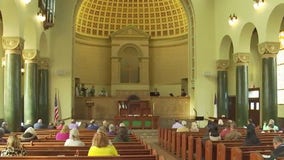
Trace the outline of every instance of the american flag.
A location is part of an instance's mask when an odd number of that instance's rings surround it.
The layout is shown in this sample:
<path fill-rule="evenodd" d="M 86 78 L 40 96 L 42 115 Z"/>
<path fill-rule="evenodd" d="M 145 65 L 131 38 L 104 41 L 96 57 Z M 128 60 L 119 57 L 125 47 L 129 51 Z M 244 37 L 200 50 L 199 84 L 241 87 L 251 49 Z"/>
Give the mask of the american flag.
<path fill-rule="evenodd" d="M 56 123 L 58 121 L 59 117 L 59 113 L 58 102 L 57 95 L 55 92 L 55 96 L 54 107 L 54 122 Z"/>

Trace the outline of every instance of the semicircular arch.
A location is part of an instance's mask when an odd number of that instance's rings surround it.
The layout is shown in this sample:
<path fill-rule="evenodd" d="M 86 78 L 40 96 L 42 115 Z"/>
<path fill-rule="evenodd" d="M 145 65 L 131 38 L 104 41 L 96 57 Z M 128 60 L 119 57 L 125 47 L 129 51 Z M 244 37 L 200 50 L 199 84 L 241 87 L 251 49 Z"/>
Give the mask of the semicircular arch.
<path fill-rule="evenodd" d="M 10 0 L 2 3 L 1 3 L 0 7 L 1 5 L 0 9 L 2 13 L 3 27 L 3 34 L 4 38 L 6 36 L 12 37 L 10 36 L 20 36 L 20 21 L 21 23 L 20 17 L 21 19 L 20 9 L 15 8 L 16 5 L 16 7 L 18 6 L 15 1 Z M 13 9 L 13 10 L 11 9 L 12 7 Z"/>
<path fill-rule="evenodd" d="M 250 51 L 251 37 L 255 28 L 256 28 L 254 24 L 249 22 L 250 23 L 246 23 L 243 27 L 241 31 L 239 41 L 239 45 L 238 47 L 240 52 L 243 52 L 250 53 Z"/>
<path fill-rule="evenodd" d="M 274 8 L 271 13 L 267 22 L 266 32 L 265 35 L 266 35 L 265 40 L 261 40 L 264 41 L 270 41 L 275 42 L 279 41 L 278 38 L 281 25 L 284 15 L 284 11 L 283 13 L 284 8 L 284 4 L 280 4 Z"/>
<path fill-rule="evenodd" d="M 229 35 L 225 35 L 222 39 L 219 50 L 219 59 L 229 59 L 230 54 L 232 51 L 231 52 L 233 45 L 232 40 L 230 36 Z"/>

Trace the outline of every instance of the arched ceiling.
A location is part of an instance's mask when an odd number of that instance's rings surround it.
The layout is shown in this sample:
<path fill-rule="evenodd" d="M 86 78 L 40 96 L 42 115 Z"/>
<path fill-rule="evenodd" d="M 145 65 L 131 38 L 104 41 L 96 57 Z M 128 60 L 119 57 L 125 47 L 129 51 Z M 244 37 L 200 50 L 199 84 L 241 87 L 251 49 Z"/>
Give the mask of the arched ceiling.
<path fill-rule="evenodd" d="M 76 33 L 84 36 L 100 38 L 108 38 L 110 34 L 124 27 L 129 25 L 133 25 L 137 27 L 150 35 L 152 39 L 157 39 L 164 38 L 175 37 L 187 34 L 188 30 L 188 23 L 186 15 L 183 7 L 180 0 L 83 0 L 78 10 L 76 17 L 76 24 L 75 29 Z"/>

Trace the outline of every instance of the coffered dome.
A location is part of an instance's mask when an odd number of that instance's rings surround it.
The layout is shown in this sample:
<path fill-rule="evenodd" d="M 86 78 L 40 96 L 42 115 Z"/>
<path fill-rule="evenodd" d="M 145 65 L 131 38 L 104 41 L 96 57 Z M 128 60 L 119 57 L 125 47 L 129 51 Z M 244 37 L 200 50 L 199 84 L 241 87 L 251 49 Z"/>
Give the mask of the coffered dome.
<path fill-rule="evenodd" d="M 156 39 L 165 38 L 175 37 L 187 34 L 188 26 L 187 18 L 184 10 L 180 0 L 83 0 L 79 8 L 78 12 L 76 16 L 76 24 L 75 28 L 77 34 L 90 37 L 103 38 L 108 38 L 110 34 L 126 26 L 130 25 L 135 26 L 141 30 L 149 34 L 152 39 Z"/>

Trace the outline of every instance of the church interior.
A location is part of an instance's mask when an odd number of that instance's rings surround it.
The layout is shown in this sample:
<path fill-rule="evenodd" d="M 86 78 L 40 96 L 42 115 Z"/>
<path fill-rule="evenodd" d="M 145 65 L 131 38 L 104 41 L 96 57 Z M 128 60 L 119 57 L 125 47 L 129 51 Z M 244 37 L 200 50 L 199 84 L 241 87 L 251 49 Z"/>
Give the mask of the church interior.
<path fill-rule="evenodd" d="M 284 131 L 284 0 L 248 0 L 244 1 L 228 0 L 0 0 L 0 54 L 2 58 L 0 70 L 0 122 L 6 121 L 11 132 L 20 132 L 25 122 L 35 123 L 40 119 L 46 124 L 51 123 L 55 124 L 62 120 L 69 124 L 73 119 L 83 123 L 93 120 L 101 124 L 105 120 L 119 127 L 122 123 L 151 143 L 154 137 L 153 149 L 157 149 L 161 147 L 168 152 L 157 152 L 165 156 L 158 158 L 149 150 L 143 152 L 151 152 L 151 156 L 145 155 L 144 159 L 166 160 L 176 159 L 191 159 L 193 155 L 187 146 L 194 142 L 196 146 L 195 160 L 201 155 L 207 160 L 211 159 L 197 151 L 202 144 L 201 138 L 190 141 L 195 135 L 185 137 L 170 129 L 176 120 L 183 120 L 184 124 L 194 122 L 201 128 L 205 128 L 209 120 L 216 120 L 220 118 L 236 122 L 236 126 L 242 128 L 251 120 L 257 128 L 272 119 L 280 130 Z M 135 152 L 122 149 L 131 147 L 116 144 L 122 159 L 139 160 L 138 154 L 142 152 L 140 144 Z M 75 159 L 74 152 L 76 156 L 88 154 L 86 148 L 61 152 L 67 154 L 66 159 Z M 82 131 L 82 140 L 93 137 L 93 133 Z M 52 155 L 48 151 L 34 152 L 34 154 Z M 271 144 L 271 139 L 266 140 L 262 136 L 263 144 Z M 49 145 L 64 145 L 50 140 Z M 59 160 L 58 156 L 40 158 Z M 32 143 L 23 143 L 28 149 Z M 38 131 L 40 137 L 47 133 Z M 122 155 L 138 153 L 136 156 Z M 83 159 L 92 159 L 83 155 Z"/>
<path fill-rule="evenodd" d="M 284 5 L 282 0 L 262 0 L 260 6 L 257 0 L 251 0 L 243 2 L 228 0 L 118 0 L 1 0 L 0 5 L 0 28 L 2 64 L 0 71 L 0 118 L 8 122 L 12 130 L 19 130 L 21 122 L 28 120 L 35 122 L 41 117 L 45 123 L 54 122 L 54 107 L 56 102 L 59 118 L 68 121 L 72 119 L 84 120 L 97 119 L 117 122 L 126 121 L 135 128 L 157 128 L 161 126 L 166 127 L 172 124 L 175 119 L 193 120 L 198 119 L 201 126 L 205 126 L 207 118 L 224 116 L 236 121 L 238 126 L 243 126 L 250 117 L 259 125 L 271 118 L 276 120 L 279 124 L 284 125 L 283 94 L 283 85 L 281 57 L 283 49 L 284 35 Z"/>

